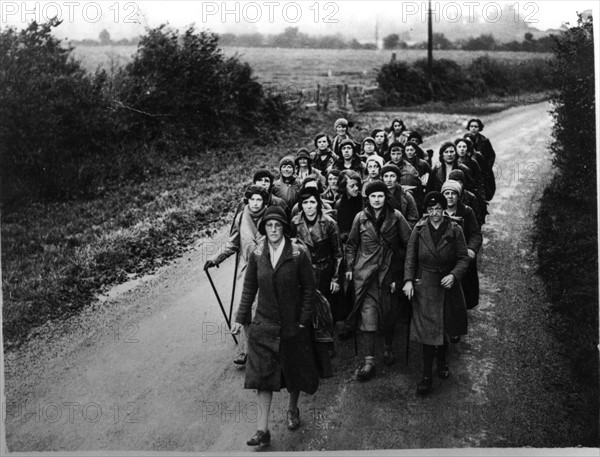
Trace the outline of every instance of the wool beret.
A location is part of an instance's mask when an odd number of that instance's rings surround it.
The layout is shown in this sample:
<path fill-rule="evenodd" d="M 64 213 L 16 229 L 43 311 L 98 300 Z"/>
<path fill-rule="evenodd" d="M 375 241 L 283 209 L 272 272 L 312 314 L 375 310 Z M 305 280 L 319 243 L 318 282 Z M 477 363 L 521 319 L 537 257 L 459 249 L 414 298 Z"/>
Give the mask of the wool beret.
<path fill-rule="evenodd" d="M 349 123 L 348 122 L 345 118 L 339 118 L 335 121 L 334 125 L 334 129 L 337 128 L 338 125 L 342 125 L 348 127 Z"/>
<path fill-rule="evenodd" d="M 384 161 L 382 157 L 378 155 L 374 154 L 366 158 L 365 164 L 367 164 L 367 166 L 370 161 L 373 161 L 377 162 L 380 168 L 382 168 L 384 164 Z"/>
<path fill-rule="evenodd" d="M 390 151 L 394 148 L 399 148 L 403 150 L 405 149 L 405 145 L 402 143 L 398 141 L 394 141 L 389 145 L 389 149 Z"/>
<path fill-rule="evenodd" d="M 269 196 L 267 191 L 261 186 L 252 184 L 246 188 L 244 195 L 244 202 L 247 203 L 250 198 L 254 195 L 257 194 L 261 196 L 265 204 L 267 203 L 268 199 Z"/>
<path fill-rule="evenodd" d="M 341 150 L 343 146 L 348 145 L 352 146 L 353 150 L 353 152 L 356 145 L 356 144 L 352 139 L 346 138 L 339 143 L 339 149 Z"/>
<path fill-rule="evenodd" d="M 362 143 L 363 147 L 366 142 L 370 142 L 374 145 L 376 145 L 374 138 L 370 136 L 363 138 Z"/>
<path fill-rule="evenodd" d="M 465 176 L 463 171 L 459 169 L 454 169 L 449 174 L 447 179 L 457 181 L 464 184 Z"/>
<path fill-rule="evenodd" d="M 379 180 L 378 180 L 368 183 L 365 189 L 365 195 L 368 197 L 371 193 L 378 192 L 383 192 L 385 195 L 387 199 L 388 195 L 388 189 L 384 182 Z"/>
<path fill-rule="evenodd" d="M 284 165 L 288 165 L 295 166 L 294 159 L 292 156 L 286 156 L 282 158 L 279 163 L 279 168 L 280 168 Z"/>
<path fill-rule="evenodd" d="M 381 170 L 381 176 L 383 177 L 386 173 L 391 172 L 395 173 L 397 177 L 397 179 L 400 179 L 401 175 L 401 171 L 397 165 L 393 164 L 386 164 Z"/>
<path fill-rule="evenodd" d="M 447 201 L 441 192 L 435 191 L 431 191 L 425 196 L 424 203 L 425 207 L 427 208 L 431 206 L 434 206 L 439 203 L 443 209 L 447 209 Z"/>
<path fill-rule="evenodd" d="M 421 135 L 418 131 L 411 131 L 407 138 L 407 141 L 412 141 L 417 143 L 418 144 L 424 143 Z"/>
<path fill-rule="evenodd" d="M 462 191 L 462 185 L 460 182 L 452 180 L 448 179 L 450 180 L 445 181 L 443 185 L 442 186 L 441 191 L 442 195 L 446 190 L 450 190 L 455 192 L 456 194 L 460 196 Z"/>
<path fill-rule="evenodd" d="M 257 171 L 256 171 L 253 177 L 253 183 L 260 179 L 264 177 L 268 177 L 270 179 L 271 183 L 273 183 L 274 177 L 272 173 L 269 170 L 265 169 L 261 169 Z"/>

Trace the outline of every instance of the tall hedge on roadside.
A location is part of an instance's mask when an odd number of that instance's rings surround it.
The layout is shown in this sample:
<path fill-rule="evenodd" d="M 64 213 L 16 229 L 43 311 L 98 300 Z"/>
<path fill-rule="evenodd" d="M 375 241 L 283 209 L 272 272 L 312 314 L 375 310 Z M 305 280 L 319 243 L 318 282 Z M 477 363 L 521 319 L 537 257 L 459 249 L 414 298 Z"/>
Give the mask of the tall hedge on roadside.
<path fill-rule="evenodd" d="M 545 191 L 536 217 L 539 272 L 547 284 L 551 299 L 565 329 L 564 338 L 569 348 L 574 348 L 572 357 L 582 381 L 587 382 L 594 387 L 590 392 L 598 392 L 598 238 L 597 203 L 595 87 L 593 27 L 591 19 L 585 21 L 580 18 L 576 27 L 572 27 L 556 37 L 555 62 L 552 67 L 558 90 L 553 99 L 554 141 L 551 147 L 552 159 L 556 171 L 552 181 Z M 597 445 L 597 406 L 595 438 Z M 590 399 L 597 405 L 597 395 Z"/>

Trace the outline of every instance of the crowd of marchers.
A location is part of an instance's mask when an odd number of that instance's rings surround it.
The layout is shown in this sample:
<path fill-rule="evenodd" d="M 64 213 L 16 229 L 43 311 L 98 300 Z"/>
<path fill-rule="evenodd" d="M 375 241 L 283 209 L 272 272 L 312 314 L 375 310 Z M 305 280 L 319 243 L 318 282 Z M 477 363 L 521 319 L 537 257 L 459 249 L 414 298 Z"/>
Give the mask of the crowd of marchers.
<path fill-rule="evenodd" d="M 442 144 L 436 159 L 433 150 L 422 148 L 423 139 L 417 130 L 408 130 L 401 119 L 394 119 L 388 128 L 378 128 L 359 142 L 350 135 L 348 120 L 341 118 L 334 123 L 334 136 L 322 131 L 314 136 L 314 150 L 303 149 L 280 160 L 278 177 L 266 169 L 257 170 L 237 207 L 225 248 L 205 262 L 205 270 L 216 266 L 232 255 L 238 255 L 236 277 L 244 286 L 237 289 L 235 300 L 239 305 L 230 331 L 240 337 L 240 352 L 232 362 L 245 368 L 245 388 L 256 390 L 261 412 L 256 433 L 247 443 L 252 446 L 270 444 L 269 415 L 273 392 L 286 388 L 289 393 L 287 427 L 293 431 L 300 426 L 299 393 L 315 394 L 321 378 L 334 376 L 331 363 L 337 341 L 360 336 L 361 363 L 355 374 L 357 381 L 366 382 L 376 376 L 378 363 L 395 364 L 394 337 L 398 330 L 422 346 L 422 376 L 416 388 L 416 395 L 427 395 L 433 388 L 433 365 L 436 360 L 436 376 L 442 380 L 449 378 L 448 352 L 451 343 L 458 343 L 468 330 L 468 311 L 479 304 L 477 255 L 482 243 L 481 227 L 485 224 L 488 204 L 496 192 L 493 168 L 496 154 L 489 140 L 481 132 L 485 126 L 480 119 L 469 119 L 465 135 Z M 376 354 L 377 338 L 383 338 L 383 354 Z"/>

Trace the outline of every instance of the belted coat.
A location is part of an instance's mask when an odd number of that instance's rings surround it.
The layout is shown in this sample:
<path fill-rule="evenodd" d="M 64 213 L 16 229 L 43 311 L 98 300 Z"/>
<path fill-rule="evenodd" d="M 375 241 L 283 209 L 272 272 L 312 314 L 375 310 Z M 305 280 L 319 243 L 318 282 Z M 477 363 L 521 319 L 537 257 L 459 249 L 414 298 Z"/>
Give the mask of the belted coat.
<path fill-rule="evenodd" d="M 302 243 L 286 237 L 283 251 L 274 269 L 271 263 L 268 241 L 256 247 L 249 257 L 240 304 L 235 321 L 242 324 L 250 324 L 247 336 L 248 356 L 245 368 L 245 388 L 272 391 L 278 391 L 285 386 L 290 391 L 298 390 L 311 394 L 317 391 L 319 378 L 312 349 L 310 333 L 315 296 L 316 285 L 309 253 Z M 252 304 L 257 293 L 258 297 L 254 318 L 251 313 Z M 299 324 L 306 326 L 300 329 Z"/>
<path fill-rule="evenodd" d="M 413 308 L 410 335 L 413 340 L 429 345 L 443 345 L 445 335 L 454 336 L 467 334 L 467 316 L 464 296 L 460 282 L 469 266 L 469 259 L 465 240 L 462 229 L 447 216 L 443 216 L 448 225 L 436 247 L 429 231 L 429 217 L 425 216 L 415 225 L 408 244 L 404 269 L 404 281 L 413 281 L 414 293 L 412 300 Z M 453 285 L 449 290 L 441 286 L 441 279 L 450 273 L 456 278 Z"/>

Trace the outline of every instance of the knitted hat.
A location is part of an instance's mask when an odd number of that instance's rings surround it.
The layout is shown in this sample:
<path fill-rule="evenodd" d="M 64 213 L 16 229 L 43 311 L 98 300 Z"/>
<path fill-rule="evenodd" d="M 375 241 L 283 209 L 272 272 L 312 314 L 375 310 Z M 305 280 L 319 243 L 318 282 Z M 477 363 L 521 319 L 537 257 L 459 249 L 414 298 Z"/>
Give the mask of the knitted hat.
<path fill-rule="evenodd" d="M 348 127 L 349 123 L 348 122 L 345 118 L 340 118 L 336 120 L 334 124 L 334 129 L 336 129 L 338 125 L 342 125 Z"/>
<path fill-rule="evenodd" d="M 385 195 L 387 199 L 388 195 L 388 189 L 384 182 L 379 180 L 375 180 L 367 184 L 367 185 L 365 189 L 365 195 L 368 197 L 371 193 L 378 192 L 383 192 Z"/>
<path fill-rule="evenodd" d="M 447 180 L 442 186 L 441 191 L 442 195 L 446 190 L 450 190 L 453 191 L 459 196 L 461 195 L 462 189 L 462 185 L 460 182 L 452 180 Z"/>
<path fill-rule="evenodd" d="M 403 152 L 405 148 L 405 145 L 402 143 L 398 141 L 393 141 L 389 146 L 389 151 L 390 151 L 394 148 L 398 148 L 402 149 Z"/>
<path fill-rule="evenodd" d="M 369 162 L 372 161 L 376 161 L 379 165 L 380 168 L 383 168 L 384 164 L 384 161 L 382 157 L 378 155 L 373 154 L 366 159 L 365 163 L 367 166 Z"/>
<path fill-rule="evenodd" d="M 346 138 L 339 143 L 339 149 L 341 152 L 342 147 L 346 145 L 348 145 L 352 146 L 354 152 L 354 150 L 356 145 L 354 141 L 352 139 Z"/>
<path fill-rule="evenodd" d="M 282 169 L 280 168 L 284 165 L 291 165 L 292 167 L 295 165 L 294 160 L 295 159 L 291 156 L 286 156 L 282 158 L 279 163 L 279 168 Z"/>
<path fill-rule="evenodd" d="M 411 131 L 409 135 L 408 136 L 407 141 L 412 141 L 417 143 L 418 144 L 424 143 L 422 137 L 420 133 L 416 131 Z"/>
<path fill-rule="evenodd" d="M 424 206 L 427 208 L 431 206 L 434 206 L 439 203 L 443 209 L 447 209 L 447 201 L 443 194 L 439 192 L 435 191 L 430 191 L 425 197 L 424 202 Z"/>
<path fill-rule="evenodd" d="M 366 142 L 370 142 L 375 146 L 376 144 L 374 138 L 370 136 L 367 136 L 369 137 L 365 137 L 362 141 L 362 143 L 363 149 Z"/>
<path fill-rule="evenodd" d="M 298 201 L 299 205 L 301 205 L 303 200 L 307 199 L 307 198 L 312 196 L 316 198 L 317 204 L 321 199 L 319 191 L 317 187 L 310 186 L 302 189 L 299 193 Z"/>
<path fill-rule="evenodd" d="M 284 233 L 288 234 L 290 229 L 288 219 L 285 212 L 283 208 L 277 205 L 272 206 L 268 207 L 259 225 L 258 229 L 261 234 L 264 235 L 266 234 L 265 228 L 266 222 L 270 220 L 274 220 L 278 221 L 282 224 L 284 229 Z"/>
<path fill-rule="evenodd" d="M 386 173 L 391 172 L 395 173 L 397 177 L 397 179 L 400 179 L 401 175 L 401 171 L 397 165 L 393 164 L 386 164 L 381 170 L 381 176 L 383 177 Z"/>
<path fill-rule="evenodd" d="M 454 169 L 449 173 L 448 178 L 450 180 L 458 181 L 460 183 L 464 184 L 465 176 L 463 171 L 459 169 Z"/>
<path fill-rule="evenodd" d="M 382 132 L 386 133 L 385 132 L 383 129 L 377 128 L 372 131 L 370 136 L 374 139 L 377 134 L 377 133 Z"/>
<path fill-rule="evenodd" d="M 252 184 L 246 188 L 244 195 L 244 203 L 248 204 L 248 200 L 254 195 L 257 194 L 261 196 L 265 205 L 267 204 L 269 195 L 268 194 L 266 190 L 262 187 L 257 185 Z"/>

